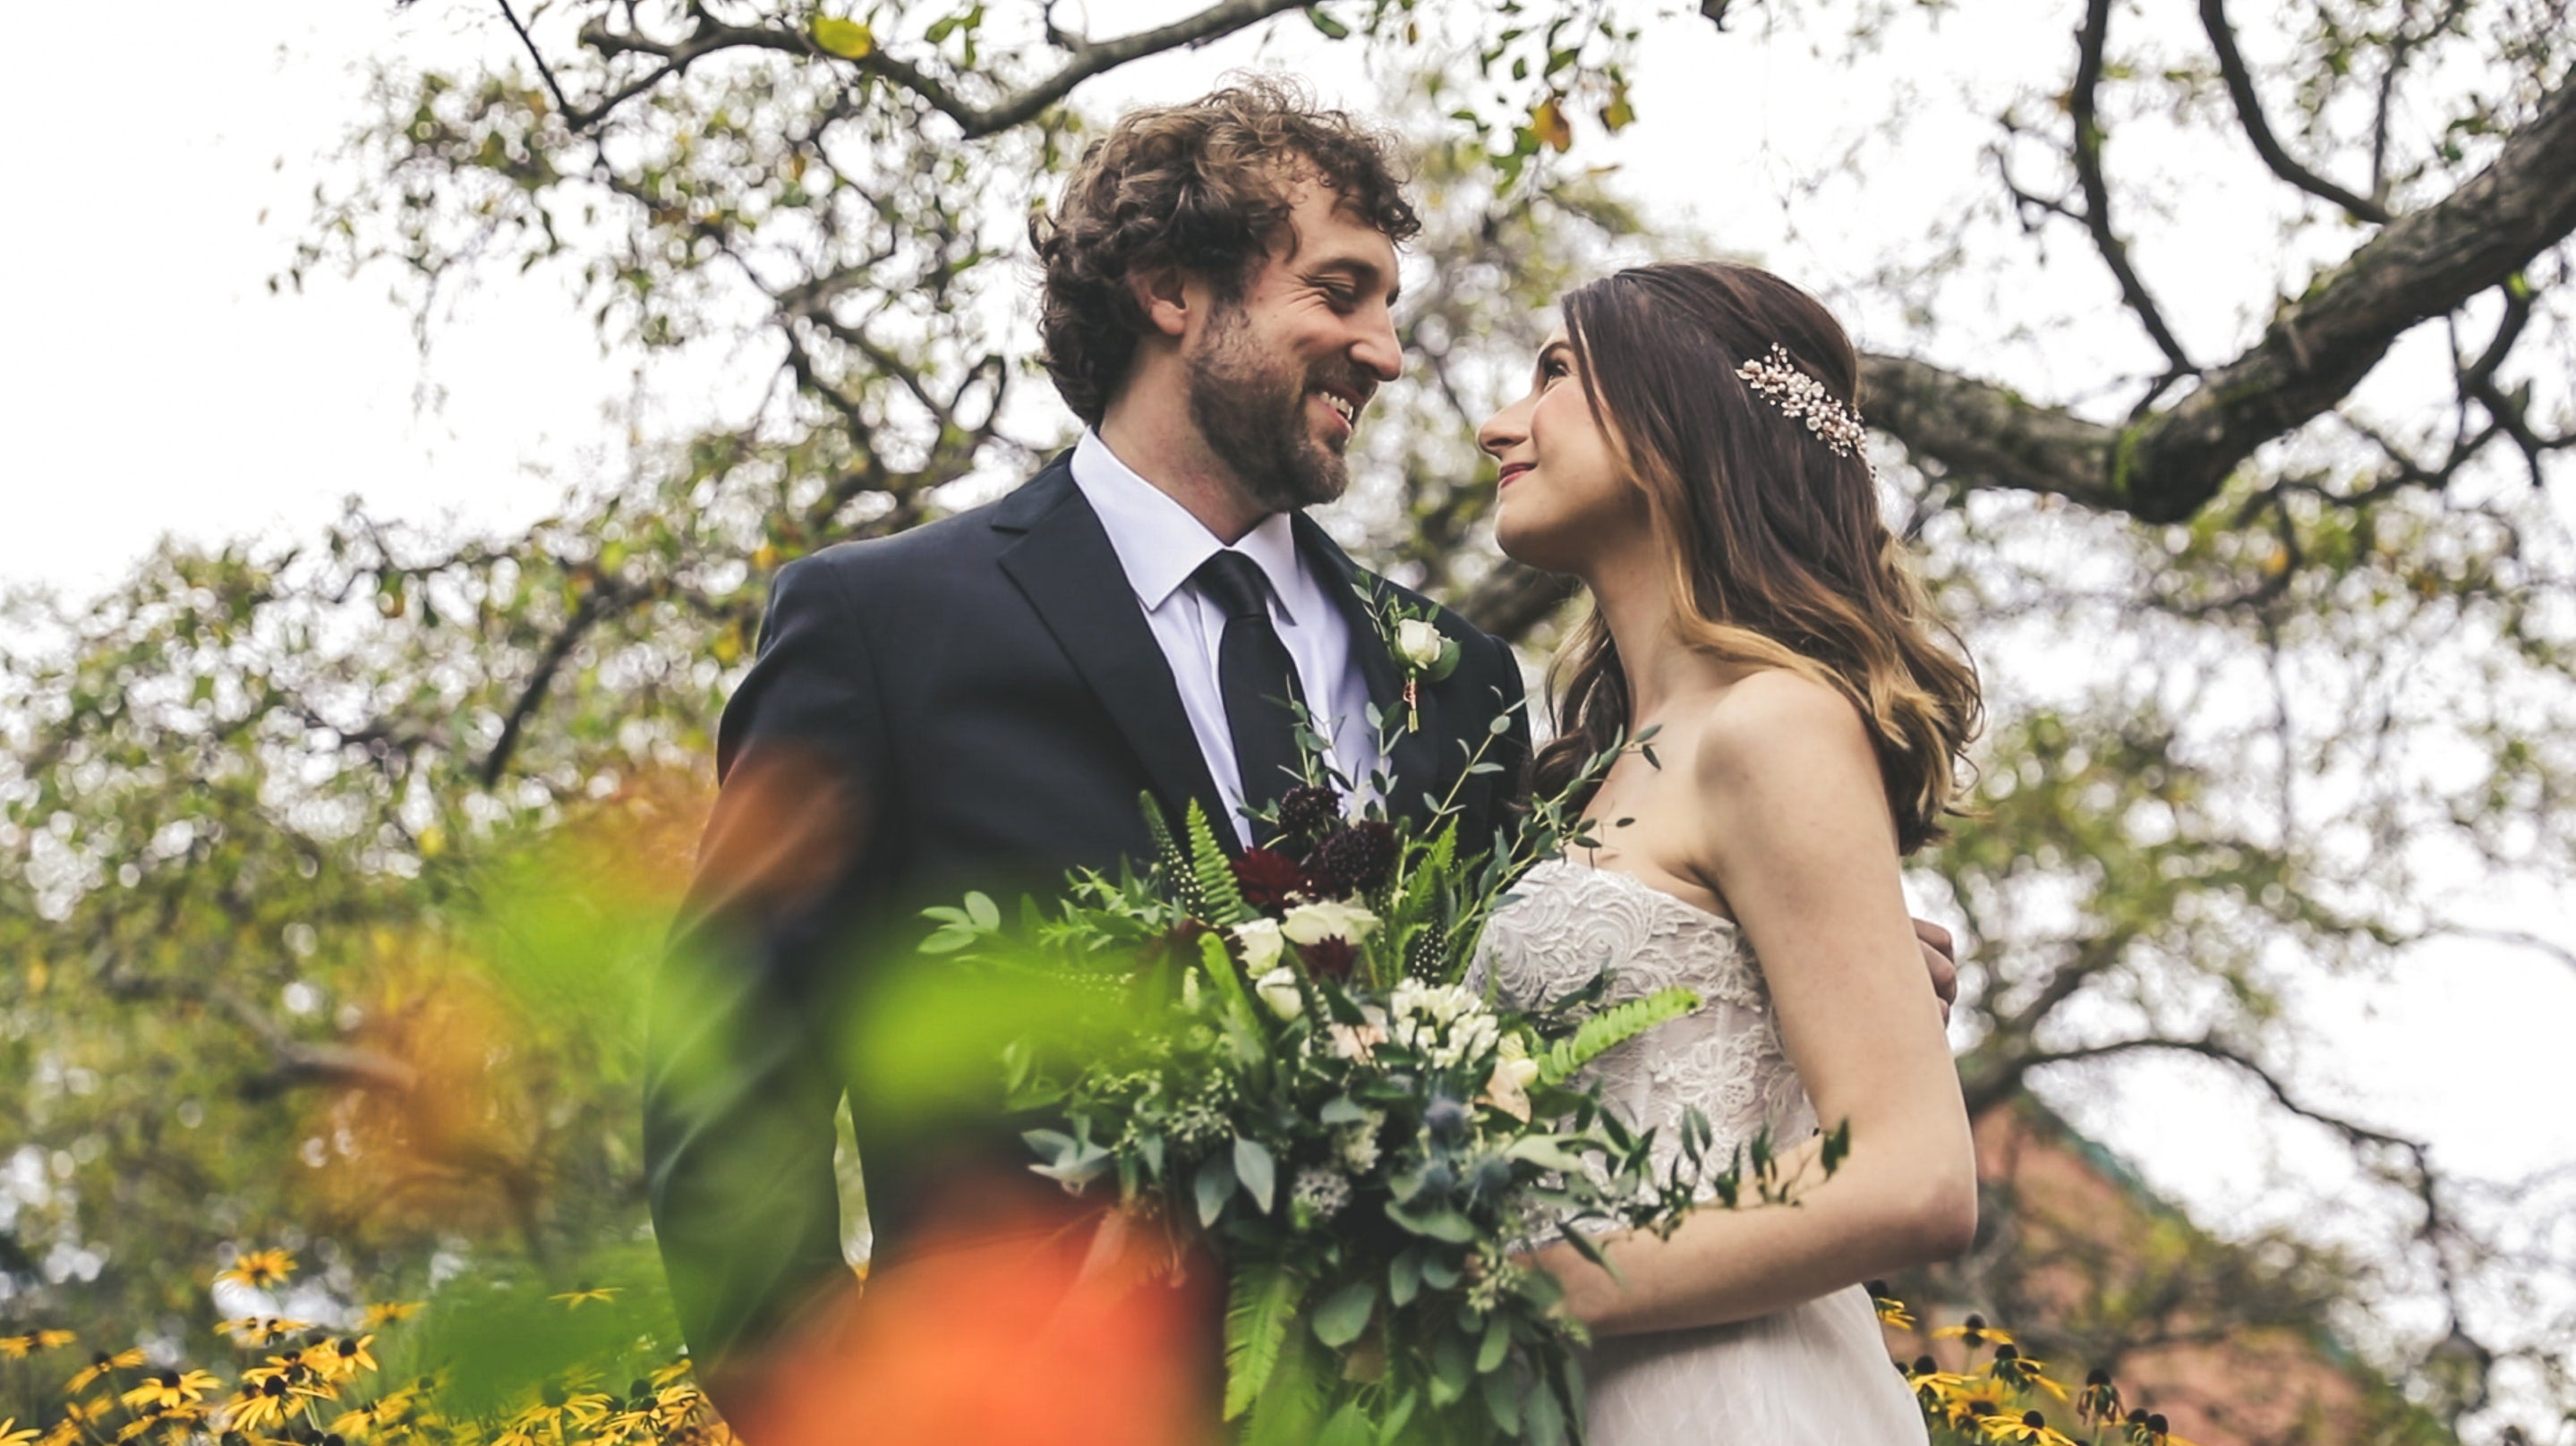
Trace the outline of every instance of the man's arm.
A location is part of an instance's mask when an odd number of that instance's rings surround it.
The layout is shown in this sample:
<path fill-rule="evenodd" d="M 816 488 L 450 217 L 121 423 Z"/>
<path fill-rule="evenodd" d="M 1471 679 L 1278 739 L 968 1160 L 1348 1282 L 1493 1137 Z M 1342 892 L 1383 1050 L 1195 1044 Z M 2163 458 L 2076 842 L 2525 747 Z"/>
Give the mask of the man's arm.
<path fill-rule="evenodd" d="M 852 1280 L 841 1254 L 833 1120 L 842 1087 L 819 1003 L 831 994 L 824 973 L 864 900 L 872 776 L 880 776 L 883 721 L 857 621 L 826 565 L 807 559 L 782 570 L 773 588 L 755 665 L 727 707 L 718 739 L 720 790 L 701 849 L 698 872 L 651 1003 L 643 1107 L 646 1164 L 652 1216 L 682 1329 L 719 1409 L 738 1412 L 747 1383 L 736 1366 L 793 1317 Z"/>

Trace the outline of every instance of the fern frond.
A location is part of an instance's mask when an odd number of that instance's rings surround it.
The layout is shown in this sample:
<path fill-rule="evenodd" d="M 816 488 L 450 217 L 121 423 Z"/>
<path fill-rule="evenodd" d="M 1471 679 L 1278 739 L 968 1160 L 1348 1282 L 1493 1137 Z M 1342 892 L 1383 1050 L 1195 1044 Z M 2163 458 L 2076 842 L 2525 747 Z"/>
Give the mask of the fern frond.
<path fill-rule="evenodd" d="M 1252 912 L 1242 896 L 1226 854 L 1218 844 L 1204 810 L 1193 800 L 1189 807 L 1186 820 L 1191 854 L 1191 876 L 1195 881 L 1204 911 L 1197 915 L 1204 922 L 1221 929 L 1230 929 L 1251 919 Z"/>
<path fill-rule="evenodd" d="M 1571 1036 L 1553 1045 L 1540 1060 L 1539 1081 L 1549 1085 L 1558 1085 L 1601 1054 L 1663 1022 L 1691 1012 L 1699 1006 L 1700 996 L 1685 986 L 1673 986 L 1605 1010 L 1582 1023 Z"/>
<path fill-rule="evenodd" d="M 1237 1267 L 1230 1280 L 1225 1329 L 1227 1376 L 1223 1413 L 1226 1420 L 1237 1419 L 1258 1399 L 1280 1361 L 1283 1346 L 1287 1343 L 1303 1283 L 1296 1273 L 1279 1264 L 1246 1264 Z"/>
<path fill-rule="evenodd" d="M 1314 1446 L 1322 1429 L 1332 1381 L 1328 1359 L 1306 1330 L 1291 1330 L 1271 1379 L 1252 1404 L 1248 1429 L 1241 1434 L 1245 1446 Z"/>
<path fill-rule="evenodd" d="M 1176 885 L 1189 872 L 1187 854 L 1173 833 L 1159 804 L 1151 792 L 1144 792 L 1138 797 L 1154 852 L 1155 861 Z"/>

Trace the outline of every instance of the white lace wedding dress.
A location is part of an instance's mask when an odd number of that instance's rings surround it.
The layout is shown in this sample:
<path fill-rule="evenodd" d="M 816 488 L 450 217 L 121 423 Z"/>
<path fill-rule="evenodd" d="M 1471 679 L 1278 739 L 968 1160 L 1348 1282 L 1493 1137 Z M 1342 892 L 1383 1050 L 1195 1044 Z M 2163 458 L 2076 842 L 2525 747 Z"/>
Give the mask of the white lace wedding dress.
<path fill-rule="evenodd" d="M 1783 1149 L 1814 1132 L 1816 1117 L 1781 1043 L 1760 966 L 1732 923 L 1628 875 L 1558 858 L 1534 866 L 1516 888 L 1517 898 L 1492 917 L 1468 981 L 1481 991 L 1489 974 L 1504 1005 L 1524 1009 L 1577 987 L 1606 965 L 1617 971 L 1608 999 L 1632 998 L 1677 983 L 1699 991 L 1702 1008 L 1604 1054 L 1592 1067 L 1608 1104 L 1635 1125 L 1656 1127 L 1659 1164 L 1676 1156 L 1685 1107 L 1697 1104 L 1712 1126 L 1719 1160 L 1766 1125 Z M 1602 1339 L 1587 1359 L 1588 1437 L 1593 1446 L 1880 1446 L 1927 1442 L 1927 1431 L 1904 1379 L 1893 1366 L 1864 1287 L 1855 1285 L 1777 1313 L 1728 1325 Z"/>

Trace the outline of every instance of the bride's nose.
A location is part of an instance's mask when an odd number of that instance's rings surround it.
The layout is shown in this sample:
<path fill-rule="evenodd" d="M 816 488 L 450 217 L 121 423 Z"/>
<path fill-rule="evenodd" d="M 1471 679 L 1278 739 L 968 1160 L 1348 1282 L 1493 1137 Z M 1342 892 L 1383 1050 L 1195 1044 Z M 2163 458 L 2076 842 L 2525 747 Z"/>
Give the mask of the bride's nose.
<path fill-rule="evenodd" d="M 1480 450 L 1497 459 L 1524 439 L 1526 431 L 1520 420 L 1521 407 L 1516 405 L 1499 411 L 1482 423 L 1477 432 L 1477 444 Z"/>

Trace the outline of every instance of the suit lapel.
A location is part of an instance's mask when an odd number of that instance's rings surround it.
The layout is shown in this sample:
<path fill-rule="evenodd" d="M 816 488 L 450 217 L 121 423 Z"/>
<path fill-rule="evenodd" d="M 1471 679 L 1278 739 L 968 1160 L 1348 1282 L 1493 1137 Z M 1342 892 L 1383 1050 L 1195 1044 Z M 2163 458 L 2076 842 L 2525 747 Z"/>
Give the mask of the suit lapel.
<path fill-rule="evenodd" d="M 1220 843 L 1232 851 L 1237 839 L 1182 705 L 1176 683 L 1099 520 L 1074 484 L 1068 463 L 1062 457 L 995 509 L 993 527 L 1024 534 L 1000 554 L 1000 566 L 1024 594 L 1086 683 L 1098 697 L 1155 784 L 1158 799 L 1176 828 L 1190 800 L 1201 804 Z"/>
<path fill-rule="evenodd" d="M 1435 690 L 1427 685 L 1417 689 L 1419 729 L 1405 731 L 1404 677 L 1380 633 L 1375 613 L 1356 590 L 1367 581 L 1346 553 L 1315 523 L 1301 512 L 1294 516 L 1294 529 L 1303 553 L 1318 565 L 1321 582 L 1349 625 L 1352 654 L 1358 659 L 1370 696 L 1393 731 L 1388 763 L 1393 775 L 1388 803 L 1391 816 L 1421 819 L 1431 811 L 1423 798 L 1435 788 L 1442 746 Z"/>

